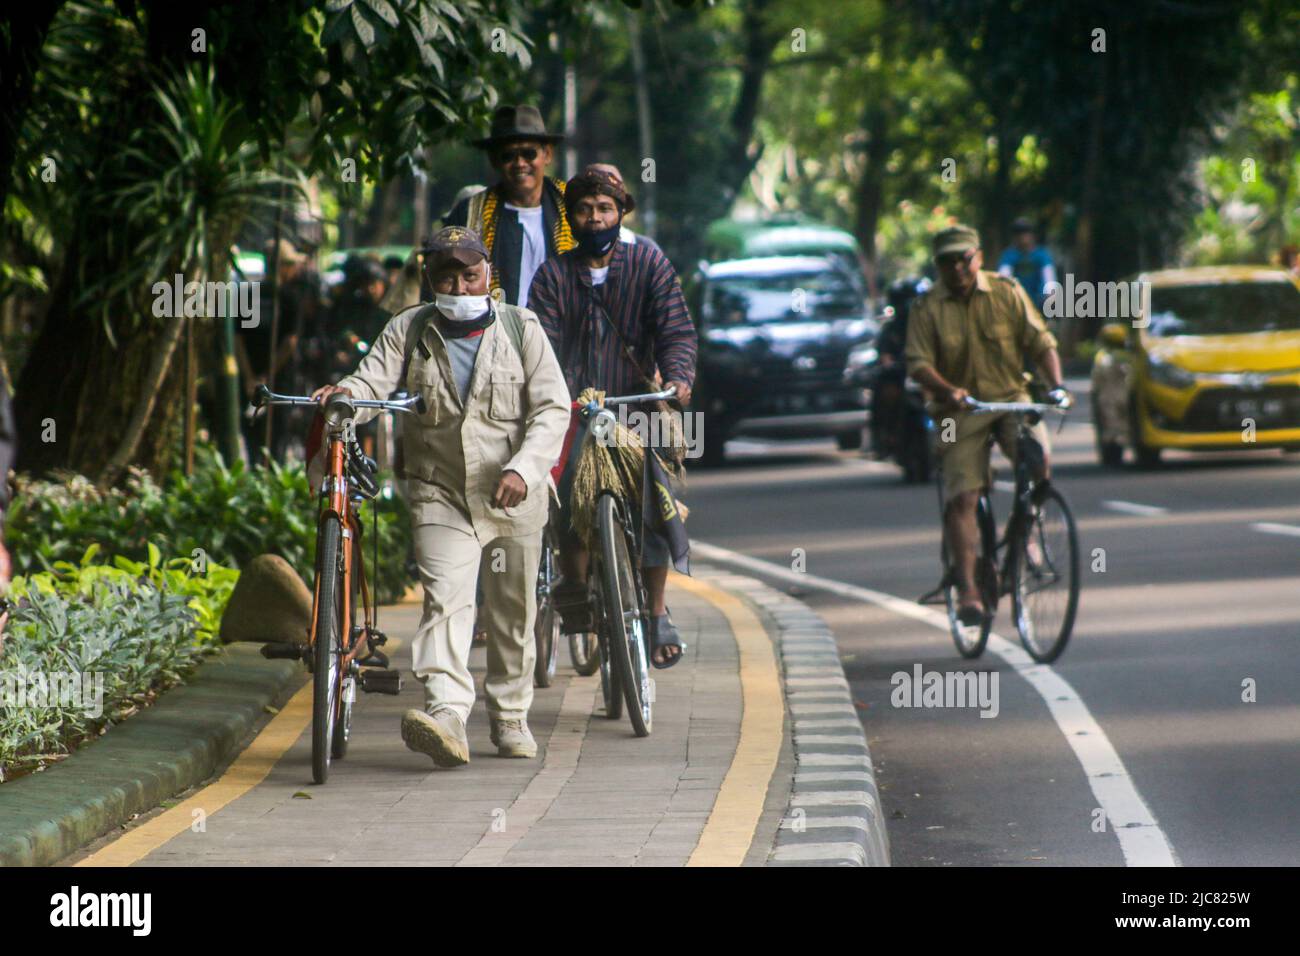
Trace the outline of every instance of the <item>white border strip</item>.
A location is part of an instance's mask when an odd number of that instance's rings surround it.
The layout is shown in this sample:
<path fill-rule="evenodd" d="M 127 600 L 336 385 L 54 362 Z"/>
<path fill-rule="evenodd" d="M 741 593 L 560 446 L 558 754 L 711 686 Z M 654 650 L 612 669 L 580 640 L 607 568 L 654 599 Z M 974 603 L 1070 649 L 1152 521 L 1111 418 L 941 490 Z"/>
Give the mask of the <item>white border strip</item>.
<path fill-rule="evenodd" d="M 1171 844 L 1138 791 L 1113 745 L 1074 689 L 1050 665 L 1036 664 L 1021 647 L 992 632 L 987 647 L 1012 667 L 1041 695 L 1058 727 L 1083 767 L 1091 788 L 1119 842 L 1127 866 L 1179 866 Z M 947 615 L 885 593 L 788 568 L 693 539 L 691 549 L 701 559 L 730 564 L 803 586 L 870 603 L 949 633 Z"/>

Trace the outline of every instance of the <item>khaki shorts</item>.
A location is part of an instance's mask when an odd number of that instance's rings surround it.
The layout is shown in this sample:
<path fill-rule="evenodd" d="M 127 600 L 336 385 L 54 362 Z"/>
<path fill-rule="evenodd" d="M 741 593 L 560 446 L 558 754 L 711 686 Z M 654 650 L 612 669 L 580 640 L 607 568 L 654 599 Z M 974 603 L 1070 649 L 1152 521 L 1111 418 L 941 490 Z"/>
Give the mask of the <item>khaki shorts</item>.
<path fill-rule="evenodd" d="M 990 431 L 994 430 L 997 443 L 1009 460 L 1013 460 L 1018 418 L 1007 414 L 998 415 L 946 414 L 941 413 L 935 417 L 936 450 L 942 470 L 945 503 L 961 492 L 980 489 L 991 484 L 990 451 L 987 440 Z M 1047 454 L 1050 450 L 1047 429 L 1040 420 L 1029 429 Z M 955 441 L 943 441 L 948 417 L 955 422 Z"/>

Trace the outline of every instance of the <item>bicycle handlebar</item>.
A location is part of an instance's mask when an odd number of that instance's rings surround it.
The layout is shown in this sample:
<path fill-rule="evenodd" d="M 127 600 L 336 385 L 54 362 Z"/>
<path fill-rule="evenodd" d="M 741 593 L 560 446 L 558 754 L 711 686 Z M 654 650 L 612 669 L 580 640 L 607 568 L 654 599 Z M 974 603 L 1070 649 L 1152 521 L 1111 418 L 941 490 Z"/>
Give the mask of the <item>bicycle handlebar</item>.
<path fill-rule="evenodd" d="M 1072 401 L 1062 405 L 1053 404 L 1026 402 L 982 402 L 967 395 L 963 404 L 974 414 L 996 414 L 1001 413 L 1024 414 L 1039 414 L 1051 411 L 1063 414 L 1071 407 Z"/>
<path fill-rule="evenodd" d="M 603 399 L 604 405 L 617 404 L 631 404 L 652 401 L 667 400 L 673 398 L 676 394 L 676 388 L 667 388 L 658 392 L 624 396 L 608 396 Z"/>
<path fill-rule="evenodd" d="M 418 414 L 424 414 L 428 409 L 422 395 L 416 394 L 403 399 L 391 400 L 373 400 L 359 399 L 340 393 L 335 393 L 355 408 L 376 408 L 389 411 L 397 411 Z M 255 392 L 250 405 L 255 414 L 267 405 L 313 406 L 321 404 L 310 396 L 297 396 L 283 395 L 271 392 L 265 385 L 260 385 Z M 336 396 L 332 395 L 330 401 Z"/>

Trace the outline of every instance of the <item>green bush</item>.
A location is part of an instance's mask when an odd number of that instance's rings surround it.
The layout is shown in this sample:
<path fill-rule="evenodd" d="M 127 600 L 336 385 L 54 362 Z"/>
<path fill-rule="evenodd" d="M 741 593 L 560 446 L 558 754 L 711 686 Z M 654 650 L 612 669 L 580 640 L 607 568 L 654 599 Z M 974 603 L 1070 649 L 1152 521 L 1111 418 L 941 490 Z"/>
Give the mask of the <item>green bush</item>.
<path fill-rule="evenodd" d="M 0 666 L 0 781 L 54 760 L 128 716 L 186 675 L 204 654 L 214 648 L 210 617 L 203 640 L 203 615 L 193 605 L 212 599 L 202 578 L 188 578 L 183 571 L 162 569 L 153 558 L 139 576 L 133 568 L 110 568 L 88 565 L 14 581 L 15 590 L 24 598 L 10 614 Z M 76 677 L 78 689 L 69 695 L 45 690 L 68 678 Z"/>
<path fill-rule="evenodd" d="M 17 574 L 54 569 L 56 562 L 78 563 L 88 545 L 98 544 L 104 557 L 146 561 L 152 543 L 168 558 L 189 560 L 202 554 L 210 564 L 239 568 L 261 553 L 283 556 L 309 584 L 313 583 L 317 498 L 309 489 L 304 464 L 248 468 L 241 460 L 227 466 L 215 449 L 200 445 L 191 477 L 173 471 L 161 487 L 145 472 L 133 470 L 122 487 L 103 491 L 80 475 L 60 474 L 52 481 L 18 478 L 16 498 L 8 519 L 6 537 Z M 376 573 L 370 566 L 372 507 L 379 511 L 378 600 L 395 601 L 405 590 L 408 581 L 405 566 L 411 535 L 406 504 L 396 496 L 367 503 L 361 508 L 366 532 L 367 570 L 374 588 Z"/>
<path fill-rule="evenodd" d="M 53 570 L 14 578 L 8 595 L 14 600 L 29 598 L 33 589 L 47 595 L 91 599 L 97 586 L 103 584 L 126 586 L 129 590 L 139 583 L 148 583 L 161 590 L 185 597 L 187 606 L 194 614 L 194 638 L 199 643 L 216 642 L 219 636 L 221 617 L 237 582 L 239 572 L 210 562 L 201 571 L 191 559 L 179 558 L 163 563 L 159 549 L 150 542 L 147 562 L 134 562 L 120 555 L 114 558 L 112 565 L 99 565 L 92 563 L 100 551 L 98 544 L 91 544 L 77 565 L 61 560 L 53 563 Z"/>

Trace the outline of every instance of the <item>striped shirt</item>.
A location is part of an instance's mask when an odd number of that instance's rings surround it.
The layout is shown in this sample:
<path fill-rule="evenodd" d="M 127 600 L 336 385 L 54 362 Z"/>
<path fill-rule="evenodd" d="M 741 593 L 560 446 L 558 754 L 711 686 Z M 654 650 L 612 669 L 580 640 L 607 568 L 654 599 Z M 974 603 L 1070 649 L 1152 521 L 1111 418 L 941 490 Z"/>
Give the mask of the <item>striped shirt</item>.
<path fill-rule="evenodd" d="M 594 287 L 588 265 L 579 259 L 575 250 L 549 259 L 539 268 L 529 292 L 529 308 L 536 312 L 559 359 L 571 394 L 576 397 L 583 388 L 592 387 L 618 396 L 648 390 L 645 373 L 660 372 L 664 382 L 680 381 L 693 386 L 696 371 L 697 337 L 675 270 L 659 250 L 640 242 L 633 244 L 616 242 L 605 282 Z M 624 341 L 633 352 L 634 361 L 625 354 Z"/>

